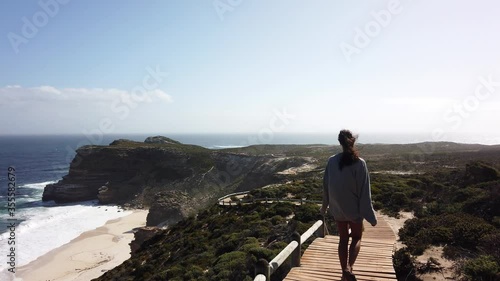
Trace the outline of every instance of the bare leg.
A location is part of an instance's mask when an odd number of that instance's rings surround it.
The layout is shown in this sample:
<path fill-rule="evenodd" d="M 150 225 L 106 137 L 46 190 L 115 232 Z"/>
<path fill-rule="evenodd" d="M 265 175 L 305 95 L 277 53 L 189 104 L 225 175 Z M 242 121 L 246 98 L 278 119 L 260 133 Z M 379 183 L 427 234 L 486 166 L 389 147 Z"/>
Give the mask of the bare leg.
<path fill-rule="evenodd" d="M 352 272 L 352 269 L 355 262 L 359 253 L 361 245 L 362 231 L 362 223 L 358 223 L 350 222 L 349 223 L 351 230 L 351 237 L 352 239 L 351 244 L 349 250 L 349 271 Z"/>
<path fill-rule="evenodd" d="M 339 233 L 339 240 L 338 251 L 339 259 L 342 270 L 343 271 L 349 271 L 348 264 L 348 250 L 349 234 L 348 232 L 349 222 L 337 221 L 337 226 Z"/>

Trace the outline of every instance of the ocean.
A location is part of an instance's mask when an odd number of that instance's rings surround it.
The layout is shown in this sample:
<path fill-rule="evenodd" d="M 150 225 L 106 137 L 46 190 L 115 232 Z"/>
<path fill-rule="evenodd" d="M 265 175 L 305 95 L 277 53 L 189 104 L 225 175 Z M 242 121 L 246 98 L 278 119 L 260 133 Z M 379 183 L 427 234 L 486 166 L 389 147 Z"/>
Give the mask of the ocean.
<path fill-rule="evenodd" d="M 187 144 L 194 144 L 213 149 L 245 146 L 255 144 L 336 144 L 336 134 L 278 134 L 274 135 L 256 134 L 162 134 L 117 134 L 102 136 L 68 135 L 50 136 L 0 136 L 0 273 L 9 267 L 8 262 L 13 235 L 15 235 L 15 243 L 16 267 L 24 265 L 44 254 L 72 240 L 84 232 L 104 225 L 106 221 L 124 216 L 130 213 L 121 210 L 116 206 L 101 206 L 95 201 L 91 201 L 68 204 L 58 204 L 41 201 L 44 186 L 59 180 L 68 173 L 69 165 L 75 154 L 75 149 L 82 145 L 91 144 L 106 145 L 117 139 L 123 138 L 143 142 L 147 136 L 163 135 Z M 359 137 L 361 143 L 407 143 L 430 140 L 421 135 L 367 135 Z M 9 183 L 16 186 L 15 196 L 10 196 L 8 191 Z M 15 197 L 15 211 L 6 205 Z M 500 143 L 498 137 L 482 143 Z M 9 179 L 9 167 L 15 169 L 15 180 L 12 174 Z M 462 142 L 482 142 L 469 139 L 461 139 Z"/>

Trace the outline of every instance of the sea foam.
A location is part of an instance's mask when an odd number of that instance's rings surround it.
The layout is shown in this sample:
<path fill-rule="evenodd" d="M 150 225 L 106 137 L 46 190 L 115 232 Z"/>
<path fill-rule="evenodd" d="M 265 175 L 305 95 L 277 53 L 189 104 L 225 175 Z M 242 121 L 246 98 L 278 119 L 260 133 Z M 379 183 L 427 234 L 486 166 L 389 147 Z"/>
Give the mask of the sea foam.
<path fill-rule="evenodd" d="M 16 267 L 23 266 L 54 249 L 59 247 L 78 237 L 81 233 L 103 226 L 107 221 L 119 218 L 129 214 L 132 212 L 120 210 L 118 206 L 98 205 L 96 201 L 89 201 L 72 204 L 58 205 L 52 202 L 46 202 L 36 201 L 30 198 L 24 202 L 34 205 L 33 206 L 16 210 L 16 216 L 21 222 L 15 227 L 15 245 L 8 245 L 9 239 L 11 235 L 10 231 L 0 234 L 0 256 L 5 258 L 10 252 L 10 247 L 15 247 L 16 263 Z M 41 189 L 50 182 L 46 182 L 26 185 L 25 188 Z M 4 261 L 0 265 L 0 272 L 4 272 L 8 267 Z M 7 218 L 3 215 L 2 220 Z"/>

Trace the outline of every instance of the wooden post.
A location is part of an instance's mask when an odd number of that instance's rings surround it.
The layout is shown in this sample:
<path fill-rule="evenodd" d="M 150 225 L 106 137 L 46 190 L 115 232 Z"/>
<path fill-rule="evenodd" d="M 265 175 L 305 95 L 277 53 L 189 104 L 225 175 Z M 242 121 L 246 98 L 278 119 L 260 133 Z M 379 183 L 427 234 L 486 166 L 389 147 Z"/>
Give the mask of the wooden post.
<path fill-rule="evenodd" d="M 325 219 L 323 219 L 323 224 L 317 229 L 316 234 L 317 237 L 323 238 L 325 237 L 325 233 L 326 223 Z"/>
<path fill-rule="evenodd" d="M 298 242 L 298 247 L 292 252 L 291 257 L 291 267 L 299 267 L 301 264 L 301 249 L 300 244 L 301 246 L 301 236 L 298 232 L 294 232 L 292 235 L 292 240 Z"/>
<path fill-rule="evenodd" d="M 255 267 L 255 276 L 262 274 L 265 276 L 266 276 L 266 281 L 270 281 L 271 280 L 270 277 L 271 275 L 269 263 L 264 259 L 259 259 Z"/>

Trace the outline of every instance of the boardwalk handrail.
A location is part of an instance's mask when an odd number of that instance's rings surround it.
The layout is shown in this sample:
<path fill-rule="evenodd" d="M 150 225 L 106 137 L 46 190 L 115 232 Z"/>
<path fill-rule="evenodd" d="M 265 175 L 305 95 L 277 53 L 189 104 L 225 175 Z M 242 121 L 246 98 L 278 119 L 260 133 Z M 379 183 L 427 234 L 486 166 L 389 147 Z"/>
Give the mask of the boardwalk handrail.
<path fill-rule="evenodd" d="M 254 279 L 254 281 L 266 281 L 266 276 L 262 274 L 258 274 Z"/>
<path fill-rule="evenodd" d="M 302 244 L 308 239 L 315 233 L 316 233 L 318 229 L 322 226 L 324 222 L 321 220 L 319 220 L 305 232 L 301 235 L 301 244 Z M 322 235 L 323 237 L 324 235 L 324 229 Z"/>
<path fill-rule="evenodd" d="M 271 268 L 271 274 L 275 272 L 284 262 L 297 248 L 300 244 L 296 241 L 292 241 L 274 258 L 273 259 L 269 264 Z"/>
<path fill-rule="evenodd" d="M 274 273 L 285 261 L 290 255 L 291 257 L 292 267 L 300 266 L 301 252 L 300 246 L 307 240 L 315 233 L 320 237 L 324 237 L 325 233 L 324 229 L 325 227 L 323 220 L 319 220 L 311 226 L 308 230 L 301 235 L 296 232 L 293 235 L 293 241 L 288 244 L 269 264 L 266 260 L 262 259 L 257 263 L 255 270 L 255 275 L 254 281 L 270 281 L 270 275 Z"/>
<path fill-rule="evenodd" d="M 217 199 L 218 204 L 221 205 L 228 205 L 228 206 L 248 203 L 252 203 L 265 201 L 290 202 L 299 202 L 301 205 L 305 203 L 310 203 L 321 204 L 322 202 L 323 201 L 315 200 L 309 200 L 302 198 L 298 199 L 286 198 L 272 197 L 260 198 L 244 199 L 240 199 L 238 202 L 234 203 L 231 202 L 225 203 L 224 200 L 233 196 L 244 195 L 248 194 L 251 192 L 249 191 L 243 191 L 241 192 L 231 193 Z"/>
<path fill-rule="evenodd" d="M 225 199 L 230 197 L 240 195 L 247 194 L 250 192 L 248 191 L 241 191 L 243 192 L 239 192 L 228 194 L 222 197 L 217 200 L 219 202 Z"/>

